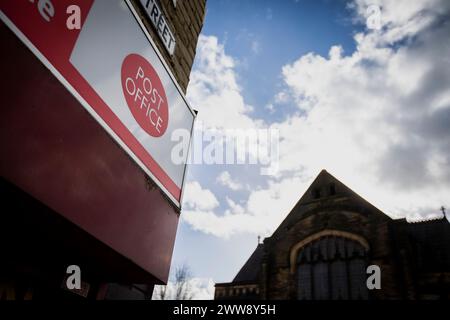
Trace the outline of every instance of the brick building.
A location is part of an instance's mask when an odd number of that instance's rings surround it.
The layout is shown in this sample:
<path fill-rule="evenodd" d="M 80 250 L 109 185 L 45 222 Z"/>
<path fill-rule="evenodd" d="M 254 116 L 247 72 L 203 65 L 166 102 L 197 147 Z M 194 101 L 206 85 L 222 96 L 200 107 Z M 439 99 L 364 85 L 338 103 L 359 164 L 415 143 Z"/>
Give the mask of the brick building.
<path fill-rule="evenodd" d="M 179 1 L 171 0 L 49 0 L 44 8 L 38 1 L 2 2 L 0 6 L 2 17 L 0 32 L 2 42 L 1 81 L 3 101 L 0 110 L 0 145 L 2 152 L 0 163 L 0 192 L 2 207 L 0 217 L 0 250 L 2 254 L 0 269 L 0 300 L 46 299 L 143 299 L 151 297 L 154 285 L 167 283 L 180 210 L 158 186 L 154 180 L 118 141 L 98 119 L 101 115 L 88 112 L 80 97 L 87 99 L 82 93 L 74 94 L 66 83 L 81 73 L 62 74 L 59 62 L 64 54 L 63 43 L 66 39 L 77 41 L 84 33 L 66 29 L 66 9 L 70 5 L 80 5 L 82 28 L 108 25 L 133 31 L 134 36 L 146 45 L 136 49 L 149 53 L 148 59 L 159 66 L 159 77 L 166 76 L 164 84 L 174 86 L 170 98 L 182 99 L 188 84 L 198 39 L 205 15 L 206 0 Z M 69 290 L 65 286 L 69 265 L 78 265 L 81 270 L 82 289 Z M 110 30 L 96 29 L 103 31 L 106 45 L 113 43 L 118 35 Z M 108 57 L 118 53 L 108 52 L 97 60 L 96 65 L 106 65 Z M 80 55 L 83 63 L 88 63 L 97 53 Z M 120 63 L 114 77 L 114 86 L 120 86 Z M 129 33 L 121 32 L 117 48 L 128 39 Z M 113 21 L 113 14 L 127 19 Z M 45 38 L 34 37 L 39 29 Z M 111 121 L 115 121 L 114 115 L 108 110 Z M 93 69 L 97 66 L 92 62 L 87 69 Z M 91 98 L 98 102 L 97 96 L 91 93 Z M 54 10 L 48 10 L 48 6 L 54 6 Z M 94 77 L 106 75 L 100 72 Z M 58 52 L 53 56 L 47 52 Z"/>
<path fill-rule="evenodd" d="M 204 22 L 206 11 L 206 0 L 182 1 L 184 0 L 158 0 L 159 6 L 167 20 L 168 26 L 175 36 L 176 45 L 172 55 L 167 51 L 157 32 L 156 28 L 152 23 L 145 9 L 145 5 L 154 1 L 142 0 L 133 0 L 134 5 L 153 40 L 154 39 L 159 50 L 163 55 L 178 83 L 185 93 L 189 82 L 189 78 L 195 54 L 198 37 L 201 31 Z"/>
<path fill-rule="evenodd" d="M 285 219 L 271 236 L 258 246 L 231 283 L 217 283 L 215 289 L 215 300 L 236 299 L 297 299 L 301 300 L 334 299 L 450 299 L 450 223 L 445 217 L 436 220 L 413 223 L 408 223 L 405 219 L 393 220 L 347 187 L 324 170 L 318 176 Z M 366 269 L 368 265 L 378 265 L 381 270 L 381 290 L 368 290 L 366 284 L 367 276 Z"/>

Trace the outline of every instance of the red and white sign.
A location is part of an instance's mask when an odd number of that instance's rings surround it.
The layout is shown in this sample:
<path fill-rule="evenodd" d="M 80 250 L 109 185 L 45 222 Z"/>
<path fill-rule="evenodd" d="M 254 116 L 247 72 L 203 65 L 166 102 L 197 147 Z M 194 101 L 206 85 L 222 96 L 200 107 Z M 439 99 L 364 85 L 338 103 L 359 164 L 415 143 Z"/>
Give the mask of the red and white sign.
<path fill-rule="evenodd" d="M 164 88 L 156 72 L 149 62 L 139 55 L 135 54 L 131 54 L 124 59 L 121 72 L 123 89 L 127 103 L 134 117 L 143 130 L 154 137 L 159 137 L 163 135 L 167 129 L 169 119 L 167 99 Z"/>
<path fill-rule="evenodd" d="M 195 116 L 175 80 L 134 10 L 129 0 L 37 0 L 33 2 L 26 0 L 0 0 L 1 19 L 28 47 L 80 102 L 83 107 L 88 111 L 154 181 L 179 208 L 186 164 L 176 164 L 171 159 L 171 150 L 177 142 L 171 139 L 172 132 L 177 129 L 185 129 L 191 133 Z M 69 29 L 67 23 L 69 7 L 75 5 L 80 8 L 82 25 L 80 29 Z"/>

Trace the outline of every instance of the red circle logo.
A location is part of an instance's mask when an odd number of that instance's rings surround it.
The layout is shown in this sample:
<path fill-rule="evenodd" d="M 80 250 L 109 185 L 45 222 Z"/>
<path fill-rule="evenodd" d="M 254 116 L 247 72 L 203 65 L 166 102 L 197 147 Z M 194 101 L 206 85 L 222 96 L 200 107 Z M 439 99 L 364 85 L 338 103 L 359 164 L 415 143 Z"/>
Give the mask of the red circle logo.
<path fill-rule="evenodd" d="M 169 119 L 167 98 L 161 81 L 151 64 L 143 57 L 137 54 L 130 54 L 124 59 L 121 70 L 121 76 L 123 92 L 128 106 L 133 116 L 143 130 L 153 137 L 159 137 L 163 135 L 167 128 Z"/>

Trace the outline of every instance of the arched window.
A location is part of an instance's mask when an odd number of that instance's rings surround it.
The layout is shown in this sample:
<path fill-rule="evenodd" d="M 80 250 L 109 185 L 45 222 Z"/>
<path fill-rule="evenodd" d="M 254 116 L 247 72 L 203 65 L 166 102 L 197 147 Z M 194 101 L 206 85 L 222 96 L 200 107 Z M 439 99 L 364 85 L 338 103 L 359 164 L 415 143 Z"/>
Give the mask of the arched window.
<path fill-rule="evenodd" d="M 296 275 L 297 283 L 297 298 L 300 300 L 325 300 L 329 299 L 333 300 L 346 299 L 368 299 L 368 290 L 366 286 L 367 249 L 355 240 L 337 236 L 325 236 L 307 244 L 298 251 L 297 262 L 297 271 Z"/>

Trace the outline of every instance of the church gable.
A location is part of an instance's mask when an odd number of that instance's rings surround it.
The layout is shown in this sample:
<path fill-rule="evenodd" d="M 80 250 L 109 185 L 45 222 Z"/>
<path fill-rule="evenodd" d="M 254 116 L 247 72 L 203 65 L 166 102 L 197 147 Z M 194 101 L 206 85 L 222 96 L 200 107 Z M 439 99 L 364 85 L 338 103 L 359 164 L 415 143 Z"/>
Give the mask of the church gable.
<path fill-rule="evenodd" d="M 450 283 L 442 274 L 448 272 L 449 263 L 448 246 L 449 225 L 446 219 L 424 223 L 409 224 L 404 220 L 393 220 L 324 170 L 317 177 L 274 233 L 259 245 L 231 283 L 216 284 L 216 299 L 359 299 L 439 298 L 446 297 Z M 367 291 L 366 283 L 367 273 L 366 268 L 375 264 L 382 272 L 383 289 Z M 414 276 L 422 282 L 416 283 L 412 277 L 414 271 L 418 273 Z"/>
<path fill-rule="evenodd" d="M 360 196 L 333 176 L 325 170 L 322 170 L 303 195 L 285 219 L 276 230 L 273 234 L 273 237 L 282 234 L 294 224 L 300 220 L 317 213 L 331 210 L 334 211 L 348 211 L 357 212 L 371 218 L 385 220 L 391 220 L 388 216 Z"/>

